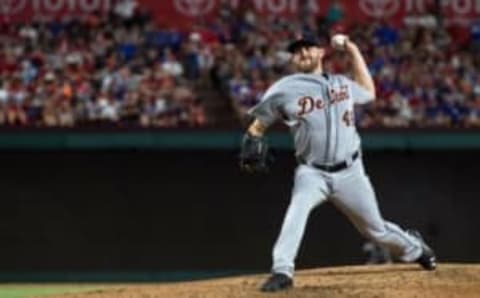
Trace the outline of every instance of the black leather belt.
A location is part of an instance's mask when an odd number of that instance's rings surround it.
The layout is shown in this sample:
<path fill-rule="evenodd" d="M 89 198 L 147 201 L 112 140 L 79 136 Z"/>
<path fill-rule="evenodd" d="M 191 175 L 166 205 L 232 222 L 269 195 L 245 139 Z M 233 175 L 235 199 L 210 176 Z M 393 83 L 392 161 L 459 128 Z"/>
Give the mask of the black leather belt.
<path fill-rule="evenodd" d="M 349 167 L 359 156 L 360 154 L 358 149 L 357 151 L 355 151 L 351 157 L 351 162 L 345 161 L 332 165 L 326 165 L 310 164 L 310 166 L 323 171 L 332 173 L 340 171 L 345 169 Z M 302 164 L 307 164 L 301 159 L 298 161 Z"/>

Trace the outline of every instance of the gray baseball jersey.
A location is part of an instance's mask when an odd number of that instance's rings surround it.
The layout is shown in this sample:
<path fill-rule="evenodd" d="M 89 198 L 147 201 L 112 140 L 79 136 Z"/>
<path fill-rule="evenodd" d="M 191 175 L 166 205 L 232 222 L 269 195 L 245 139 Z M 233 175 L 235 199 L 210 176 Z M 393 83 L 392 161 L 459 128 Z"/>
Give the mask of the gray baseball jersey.
<path fill-rule="evenodd" d="M 260 103 L 251 109 L 249 113 L 254 116 L 267 127 L 280 118 L 292 130 L 297 156 L 301 158 L 307 163 L 312 163 L 326 165 L 334 164 L 348 159 L 360 146 L 360 139 L 354 124 L 354 104 L 362 104 L 373 100 L 373 95 L 357 83 L 342 75 L 293 74 L 280 79 L 267 90 Z"/>
<path fill-rule="evenodd" d="M 360 148 L 360 139 L 355 127 L 353 116 L 354 105 L 365 103 L 373 99 L 373 95 L 355 82 L 342 75 L 331 75 L 295 74 L 283 78 L 270 87 L 259 104 L 250 110 L 251 115 L 267 127 L 280 118 L 292 130 L 297 156 L 304 161 L 297 167 L 291 201 L 273 251 L 273 262 L 272 271 L 293 277 L 294 263 L 310 212 L 315 207 L 328 200 L 347 216 L 362 235 L 389 249 L 389 251 L 405 262 L 411 262 L 417 259 L 422 253 L 421 243 L 394 223 L 384 220 L 380 213 L 372 185 L 364 169 L 361 157 L 350 163 L 348 167 L 340 171 L 331 173 L 320 170 L 313 165 L 330 165 L 350 160 L 354 152 Z"/>

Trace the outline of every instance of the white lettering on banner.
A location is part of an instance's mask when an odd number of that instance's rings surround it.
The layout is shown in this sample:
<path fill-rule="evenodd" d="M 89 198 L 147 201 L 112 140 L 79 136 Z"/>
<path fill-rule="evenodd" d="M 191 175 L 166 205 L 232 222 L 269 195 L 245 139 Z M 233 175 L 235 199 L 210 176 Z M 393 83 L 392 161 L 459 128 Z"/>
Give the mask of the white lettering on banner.
<path fill-rule="evenodd" d="M 288 13 L 293 14 L 297 13 L 299 11 L 300 5 L 303 2 L 309 8 L 311 12 L 315 13 L 319 13 L 319 0 L 306 0 L 308 1 L 300 0 L 254 0 L 253 2 L 255 10 L 256 11 L 261 13 L 276 14 Z M 241 0 L 230 0 L 231 7 L 238 8 Z"/>
<path fill-rule="evenodd" d="M 450 9 L 456 14 L 480 13 L 480 0 L 444 0 L 440 2 L 444 9 Z"/>
<path fill-rule="evenodd" d="M 360 0 L 359 5 L 363 12 L 370 16 L 375 17 L 389 17 L 395 14 L 399 11 L 400 5 L 400 0 Z"/>
<path fill-rule="evenodd" d="M 111 9 L 113 0 L 0 0 L 0 14 L 7 15 L 11 15 L 18 14 L 26 8 L 29 1 L 34 14 L 53 14 L 65 11 L 71 13 L 88 13 L 99 10 L 107 11 Z"/>
<path fill-rule="evenodd" d="M 82 11 L 91 12 L 95 11 L 101 4 L 100 3 L 99 4 L 100 0 L 82 0 L 84 1 L 80 1 L 80 6 Z"/>
<path fill-rule="evenodd" d="M 62 9 L 65 3 L 65 1 L 57 0 L 44 0 L 44 2 L 45 10 L 49 12 L 56 12 Z"/>
<path fill-rule="evenodd" d="M 461 14 L 480 13 L 480 0 L 440 0 L 440 4 L 443 10 L 448 10 L 456 14 Z M 416 3 L 417 5 L 416 9 L 410 6 L 407 6 L 407 11 L 413 11 L 424 12 L 426 11 L 425 6 L 425 2 L 430 0 L 409 0 L 409 2 Z"/>
<path fill-rule="evenodd" d="M 289 0 L 271 0 L 267 1 L 268 10 L 275 14 L 281 13 L 287 10 L 287 5 L 288 5 L 287 1 Z"/>
<path fill-rule="evenodd" d="M 214 8 L 215 4 L 215 0 L 174 0 L 174 4 L 176 9 L 181 13 L 191 17 L 195 17 L 207 14 Z"/>
<path fill-rule="evenodd" d="M 452 2 L 452 9 L 457 13 L 462 14 L 466 14 L 472 11 L 472 4 L 471 0 L 457 0 Z"/>
<path fill-rule="evenodd" d="M 427 13 L 427 4 L 431 4 L 433 0 L 363 0 L 359 0 L 359 5 L 363 12 L 368 15 L 374 17 L 389 17 L 397 13 L 400 9 L 403 1 L 404 10 L 407 14 L 412 13 Z M 480 14 L 480 0 L 441 0 L 440 4 L 443 10 L 450 11 L 457 15 L 463 15 L 475 13 Z"/>
<path fill-rule="evenodd" d="M 4 0 L 0 1 L 0 13 L 4 15 L 12 15 L 16 14 L 24 9 L 28 0 Z"/>
<path fill-rule="evenodd" d="M 422 0 L 406 0 L 406 5 L 405 10 L 408 12 L 414 12 L 412 11 L 418 12 L 422 12 L 426 10 L 425 7 L 425 2 Z"/>

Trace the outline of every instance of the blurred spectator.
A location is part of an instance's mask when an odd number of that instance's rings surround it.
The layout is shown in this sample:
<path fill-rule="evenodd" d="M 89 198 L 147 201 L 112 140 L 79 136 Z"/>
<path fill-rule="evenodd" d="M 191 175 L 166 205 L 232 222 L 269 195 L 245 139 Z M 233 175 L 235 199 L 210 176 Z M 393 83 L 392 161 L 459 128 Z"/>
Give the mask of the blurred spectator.
<path fill-rule="evenodd" d="M 471 42 L 474 49 L 478 51 L 480 48 L 480 20 L 477 20 L 472 24 L 470 32 L 471 34 Z"/>
<path fill-rule="evenodd" d="M 327 11 L 326 16 L 325 18 L 329 25 L 333 25 L 343 20 L 344 14 L 343 8 L 340 0 L 334 0 L 330 5 Z"/>
<path fill-rule="evenodd" d="M 119 0 L 116 4 L 114 8 L 114 10 L 115 14 L 125 20 L 129 20 L 133 18 L 134 16 L 135 10 L 138 4 L 137 1 L 133 0 Z"/>
<path fill-rule="evenodd" d="M 164 56 L 162 64 L 162 70 L 167 74 L 177 78 L 183 75 L 184 69 L 183 71 L 183 67 L 177 59 L 169 48 L 164 49 Z"/>

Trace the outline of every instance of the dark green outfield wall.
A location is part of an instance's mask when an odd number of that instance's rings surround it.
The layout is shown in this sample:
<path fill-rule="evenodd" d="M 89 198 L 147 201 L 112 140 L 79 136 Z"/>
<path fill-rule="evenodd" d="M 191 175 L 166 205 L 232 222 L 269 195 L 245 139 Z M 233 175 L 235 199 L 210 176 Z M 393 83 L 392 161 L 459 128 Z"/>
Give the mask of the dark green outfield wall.
<path fill-rule="evenodd" d="M 204 130 L 179 132 L 170 130 L 117 132 L 108 132 L 104 130 L 76 131 L 47 130 L 37 131 L 28 130 L 22 131 L 16 130 L 0 131 L 0 149 L 57 150 L 110 149 L 230 149 L 237 148 L 242 135 L 242 131 L 212 131 Z M 448 133 L 442 132 L 427 132 L 397 131 L 393 130 L 388 132 L 368 132 L 362 133 L 364 149 L 371 150 L 393 149 L 397 150 L 460 149 L 480 149 L 480 131 L 452 131 Z M 291 149 L 292 143 L 289 134 L 284 132 L 272 132 L 267 136 L 273 147 L 284 149 Z"/>
<path fill-rule="evenodd" d="M 136 150 L 132 151 L 69 151 L 21 152 L 3 151 L 0 155 L 0 183 L 1 187 L 0 232 L 2 243 L 0 250 L 0 272 L 14 273 L 38 271 L 62 272 L 71 271 L 269 270 L 270 252 L 288 203 L 294 160 L 290 151 L 278 151 L 275 165 L 271 174 L 265 177 L 243 176 L 236 167 L 236 150 L 198 150 L 150 151 Z M 436 249 L 442 261 L 480 262 L 480 215 L 479 177 L 480 159 L 476 151 L 424 151 L 407 153 L 402 151 L 368 151 L 365 156 L 368 171 L 376 187 L 384 216 L 405 226 L 419 228 Z M 313 212 L 299 257 L 299 267 L 360 263 L 364 260 L 360 250 L 362 240 L 345 219 L 328 204 Z"/>

